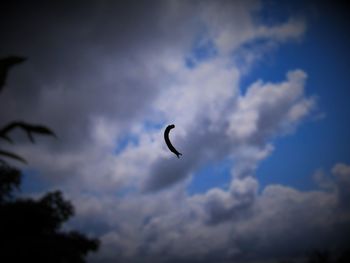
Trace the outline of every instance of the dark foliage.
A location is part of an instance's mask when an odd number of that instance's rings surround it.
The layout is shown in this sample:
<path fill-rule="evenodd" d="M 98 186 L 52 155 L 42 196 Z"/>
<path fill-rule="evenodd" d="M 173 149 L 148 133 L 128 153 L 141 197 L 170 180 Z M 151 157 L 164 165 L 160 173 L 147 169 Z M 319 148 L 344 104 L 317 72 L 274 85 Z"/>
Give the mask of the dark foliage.
<path fill-rule="evenodd" d="M 26 160 L 20 156 L 10 151 L 0 149 L 0 262 L 34 262 L 73 263 L 85 262 L 85 258 L 88 252 L 98 250 L 99 243 L 97 239 L 91 239 L 78 232 L 74 231 L 67 232 L 61 231 L 62 224 L 68 220 L 74 214 L 74 209 L 70 202 L 64 200 L 60 191 L 51 192 L 46 194 L 38 200 L 27 198 L 17 198 L 16 193 L 19 189 L 21 179 L 21 175 L 20 171 L 8 165 L 2 157 L 13 159 L 26 163 Z M 9 134 L 13 129 L 20 129 L 24 131 L 30 141 L 34 143 L 34 134 L 56 136 L 53 131 L 46 127 L 41 125 L 35 125 L 20 121 L 14 121 L 0 128 L 0 139 L 9 143 L 14 143 Z M 15 65 L 24 62 L 26 58 L 15 56 L 11 56 L 6 58 L 0 59 L 0 93 L 6 83 L 6 79 L 9 69 Z"/>
<path fill-rule="evenodd" d="M 4 140 L 10 143 L 13 143 L 13 140 L 10 138 L 9 133 L 16 128 L 24 131 L 28 137 L 29 140 L 33 143 L 35 142 L 33 134 L 47 135 L 56 137 L 55 133 L 50 129 L 45 126 L 41 125 L 35 125 L 20 121 L 14 121 L 0 128 L 0 139 Z M 0 93 L 6 83 L 7 74 L 9 70 L 14 66 L 18 64 L 22 63 L 27 59 L 23 57 L 13 56 L 8 57 L 0 59 Z M 21 162 L 26 163 L 26 160 L 20 156 L 10 151 L 0 149 L 0 156 L 16 160 Z M 0 158 L 0 163 L 5 163 L 4 159 Z"/>
<path fill-rule="evenodd" d="M 350 250 L 344 250 L 340 252 L 336 252 L 332 253 L 329 251 L 325 251 L 315 250 L 314 252 L 310 254 L 308 258 L 307 263 L 349 263 L 350 261 Z"/>
<path fill-rule="evenodd" d="M 61 192 L 57 191 L 46 194 L 38 200 L 17 198 L 14 191 L 19 188 L 21 174 L 18 170 L 6 165 L 0 165 L 0 262 L 84 262 L 85 257 L 89 251 L 96 251 L 99 244 L 97 240 L 88 238 L 81 234 L 75 231 L 67 232 L 60 231 L 62 224 L 68 220 L 73 214 L 74 210 L 72 205 L 67 201 L 63 199 Z"/>
<path fill-rule="evenodd" d="M 0 205 L 1 205 L 12 200 L 14 191 L 19 189 L 19 188 L 21 177 L 19 170 L 8 167 L 10 166 L 5 165 L 1 165 L 0 175 Z"/>
<path fill-rule="evenodd" d="M 350 250 L 333 251 L 332 254 L 330 251 L 326 250 L 320 251 L 322 250 L 315 250 L 307 254 L 305 259 L 300 261 L 286 260 L 281 261 L 278 263 L 292 263 L 296 262 L 309 263 L 350 263 Z"/>
<path fill-rule="evenodd" d="M 9 57 L 1 58 L 0 61 L 0 92 L 6 84 L 6 81 L 9 70 L 14 66 L 18 64 L 23 63 L 26 59 L 27 58 L 16 56 L 7 56 Z"/>

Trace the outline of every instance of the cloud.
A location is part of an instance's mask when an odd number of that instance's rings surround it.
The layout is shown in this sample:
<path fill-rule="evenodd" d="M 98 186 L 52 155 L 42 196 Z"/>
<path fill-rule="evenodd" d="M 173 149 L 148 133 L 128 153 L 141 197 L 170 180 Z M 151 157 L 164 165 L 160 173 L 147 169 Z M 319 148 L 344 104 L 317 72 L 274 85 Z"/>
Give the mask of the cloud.
<path fill-rule="evenodd" d="M 336 179 L 336 182 L 338 186 L 338 199 L 340 207 L 349 211 L 350 207 L 349 203 L 350 193 L 350 166 L 346 164 L 342 163 L 338 163 L 333 167 L 332 172 Z"/>
<path fill-rule="evenodd" d="M 274 138 L 294 132 L 300 123 L 309 116 L 316 104 L 314 97 L 306 96 L 307 74 L 303 69 L 290 69 L 282 81 L 275 82 L 256 80 L 243 93 L 240 85 L 243 76 L 256 59 L 270 51 L 265 45 L 280 45 L 287 41 L 300 40 L 305 33 L 306 25 L 303 20 L 292 18 L 276 25 L 266 25 L 256 20 L 255 15 L 262 7 L 258 1 L 183 2 L 173 1 L 122 4 L 111 1 L 96 2 L 92 1 L 79 5 L 23 5 L 6 7 L 0 28 L 17 28 L 7 32 L 0 50 L 1 55 L 10 52 L 29 56 L 29 62 L 11 73 L 8 87 L 1 96 L 0 110 L 9 114 L 0 118 L 2 124 L 11 119 L 18 119 L 47 124 L 59 135 L 59 141 L 42 139 L 34 146 L 20 140 L 15 147 L 41 173 L 41 179 L 47 181 L 51 188 L 61 188 L 76 207 L 76 217 L 67 226 L 98 236 L 102 242 L 101 252 L 88 258 L 92 262 L 224 262 L 244 260 L 273 259 L 277 257 L 301 256 L 303 249 L 326 246 L 330 238 L 335 247 L 341 247 L 346 238 L 340 234 L 348 231 L 348 165 L 338 163 L 332 171 L 331 188 L 304 192 L 287 186 L 271 185 L 261 190 L 255 172 L 260 162 L 268 157 L 274 149 Z M 227 189 L 213 187 L 206 192 L 188 196 L 187 187 L 196 171 L 206 164 L 227 159 L 232 163 L 231 180 Z M 176 127 L 171 134 L 173 143 L 184 156 L 179 160 L 169 153 L 163 141 L 163 128 L 170 123 L 175 123 Z M 241 67 L 234 59 L 243 49 L 248 58 L 245 67 Z M 211 43 L 201 51 L 210 54 L 199 60 L 195 50 L 202 43 Z M 133 137 L 137 143 L 127 143 L 119 148 L 125 138 Z M 195 64 L 190 66 L 186 64 L 186 58 L 195 58 Z M 248 43 L 252 48 L 243 48 Z M 22 41 L 26 37 L 32 41 Z"/>
<path fill-rule="evenodd" d="M 288 72 L 286 81 L 279 83 L 265 83 L 258 81 L 248 87 L 246 94 L 240 95 L 236 92 L 238 86 L 234 86 L 228 81 L 222 81 L 216 85 L 210 82 L 210 94 L 206 94 L 206 84 L 202 85 L 201 83 L 208 83 L 207 79 L 212 75 L 216 77 L 221 75 L 221 80 L 230 79 L 226 69 L 216 64 L 216 68 L 209 71 L 205 68 L 204 73 L 198 74 L 202 71 L 201 66 L 193 70 L 194 81 L 190 80 L 192 85 L 185 85 L 176 88 L 181 107 L 172 106 L 173 95 L 164 94 L 166 103 L 174 116 L 185 115 L 184 109 L 189 110 L 187 116 L 181 119 L 182 121 L 193 114 L 196 115 L 191 118 L 195 123 L 183 124 L 188 126 L 186 133 L 179 139 L 175 141 L 175 145 L 179 145 L 185 157 L 182 162 L 175 162 L 170 158 L 161 158 L 152 165 L 149 177 L 144 184 L 144 188 L 149 191 L 161 189 L 189 176 L 199 166 L 208 161 L 216 161 L 228 156 L 236 161 L 235 168 L 242 176 L 244 174 L 243 167 L 251 166 L 251 173 L 258 161 L 268 156 L 272 149 L 268 142 L 272 137 L 293 127 L 309 113 L 314 104 L 313 99 L 304 97 L 304 89 L 306 74 L 300 70 Z M 190 109 L 193 107 L 203 114 L 196 113 Z M 180 91 L 185 86 L 186 92 Z M 179 103 L 176 99 L 175 104 Z"/>
<path fill-rule="evenodd" d="M 350 231 L 348 221 L 350 217 L 348 210 L 339 207 L 341 199 L 338 192 L 342 185 L 334 179 L 335 188 L 331 190 L 300 191 L 288 186 L 278 185 L 269 185 L 257 193 L 258 182 L 254 177 L 247 177 L 243 179 L 234 179 L 228 192 L 217 188 L 204 193 L 193 196 L 186 196 L 180 187 L 173 191 L 161 192 L 140 198 L 135 196 L 114 202 L 90 197 L 91 200 L 82 200 L 84 207 L 91 206 L 91 209 L 84 209 L 85 217 L 77 217 L 77 226 L 81 224 L 81 220 L 94 222 L 86 211 L 90 210 L 93 216 L 97 218 L 104 217 L 104 222 L 109 222 L 109 229 L 101 237 L 104 245 L 101 253 L 90 258 L 94 262 L 112 262 L 116 259 L 122 261 L 134 262 L 145 261 L 166 262 L 174 260 L 178 262 L 210 262 L 214 260 L 218 262 L 228 262 L 232 261 L 243 262 L 261 262 L 306 256 L 305 253 L 314 249 L 331 249 L 335 251 L 346 248 Z M 100 208 L 95 212 L 97 203 Z M 89 223 L 83 226 L 89 228 Z"/>
<path fill-rule="evenodd" d="M 253 1 L 248 3 L 238 2 L 234 4 L 226 2 L 195 5 L 191 3 L 175 3 L 170 1 L 162 3 L 155 2 L 151 6 L 113 3 L 87 3 L 83 9 L 77 6 L 70 8 L 63 5 L 56 8 L 46 5 L 37 13 L 34 6 L 28 9 L 26 5 L 10 6 L 6 12 L 25 17 L 16 23 L 17 29 L 14 34 L 17 39 L 31 31 L 31 39 L 36 45 L 13 40 L 14 36 L 7 38 L 2 47 L 5 53 L 8 49 L 27 54 L 31 61 L 20 69 L 21 78 L 13 78 L 8 82 L 12 85 L 2 97 L 2 109 L 10 109 L 8 115 L 2 117 L 2 123 L 13 118 L 48 124 L 59 136 L 59 142 L 46 141 L 34 150 L 31 145 L 21 144 L 17 148 L 25 156 L 33 156 L 30 163 L 35 167 L 40 167 L 48 179 L 69 187 L 72 177 L 75 182 L 83 181 L 87 188 L 115 188 L 141 181 L 141 188 L 146 191 L 160 189 L 190 176 L 191 172 L 210 159 L 219 159 L 235 151 L 232 147 L 236 138 L 240 144 L 241 138 L 229 137 L 223 133 L 230 126 L 229 132 L 240 132 L 231 130 L 239 126 L 245 129 L 252 129 L 258 124 L 244 112 L 237 113 L 236 103 L 247 96 L 239 96 L 240 70 L 234 65 L 228 65 L 227 54 L 220 52 L 224 49 L 216 42 L 216 34 L 233 34 L 240 40 L 237 45 L 259 38 L 261 33 L 255 34 L 260 26 L 253 23 L 252 14 L 260 5 Z M 187 156 L 179 166 L 165 158 L 165 149 L 159 141 L 160 132 L 147 132 L 141 124 L 146 121 L 161 123 L 174 122 L 177 127 L 174 142 Z M 195 36 L 203 28 L 207 28 L 199 38 L 212 39 L 219 53 L 192 69 L 186 67 L 185 60 L 186 54 L 191 51 L 191 45 L 197 41 Z M 130 146 L 117 156 L 113 156 L 115 145 L 121 137 L 132 132 L 140 142 L 136 147 Z M 296 122 L 308 113 L 310 107 L 295 105 L 292 114 Z M 33 19 L 38 16 L 45 17 L 46 27 L 36 27 Z M 238 119 L 247 119 L 248 124 L 234 126 Z M 290 20 L 285 23 L 293 29 L 297 20 Z M 58 22 L 48 14 L 54 14 L 65 19 Z M 235 32 L 220 32 L 225 29 L 236 28 Z M 292 30 L 282 30 L 286 38 Z M 9 26 L 14 22 L 10 19 L 4 23 Z M 271 35 L 280 35 L 273 29 Z M 290 38 L 297 37 L 295 33 L 291 33 Z M 236 45 L 232 38 L 232 48 Z M 130 17 L 124 14 L 130 11 Z M 196 11 L 200 16 L 194 17 Z M 131 18 L 137 14 L 138 19 Z M 231 120 L 225 118 L 232 115 Z M 217 10 L 220 16 L 212 10 Z M 169 175 L 164 177 L 163 172 Z"/>
<path fill-rule="evenodd" d="M 209 190 L 206 194 L 202 196 L 194 197 L 194 200 L 202 202 L 201 206 L 202 205 L 206 211 L 207 217 L 208 218 L 204 220 L 209 224 L 218 224 L 228 220 L 234 221 L 238 218 L 243 218 L 247 216 L 247 213 L 255 201 L 255 197 L 257 192 L 258 186 L 257 180 L 251 177 L 246 177 L 243 179 L 236 179 L 232 180 L 229 191 L 223 191 L 222 189 L 214 188 Z"/>
<path fill-rule="evenodd" d="M 237 106 L 237 110 L 231 116 L 230 125 L 227 132 L 232 136 L 240 138 L 241 140 L 256 141 L 257 143 L 262 142 L 277 132 L 281 132 L 281 128 L 292 125 L 297 122 L 309 112 L 313 104 L 312 98 L 308 99 L 303 97 L 306 74 L 300 70 L 296 70 L 287 73 L 287 81 L 278 84 L 266 83 L 259 81 L 252 84 L 248 89 L 245 95 L 240 98 Z M 305 110 L 305 102 L 308 106 Z"/>

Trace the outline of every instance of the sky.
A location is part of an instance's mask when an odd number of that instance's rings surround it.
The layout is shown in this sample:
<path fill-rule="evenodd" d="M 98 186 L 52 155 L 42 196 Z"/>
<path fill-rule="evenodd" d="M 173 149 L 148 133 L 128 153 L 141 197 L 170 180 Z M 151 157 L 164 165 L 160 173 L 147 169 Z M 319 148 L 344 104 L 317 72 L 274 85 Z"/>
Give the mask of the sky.
<path fill-rule="evenodd" d="M 12 1 L 0 6 L 1 56 L 16 55 L 26 56 L 29 60 L 12 70 L 0 98 L 0 126 L 13 119 L 48 125 L 58 135 L 58 139 L 39 137 L 35 145 L 28 142 L 23 134 L 14 133 L 17 143 L 10 148 L 27 159 L 28 165 L 12 162 L 23 171 L 22 195 L 35 197 L 59 188 L 75 207 L 75 216 L 63 227 L 77 230 L 102 240 L 98 253 L 88 255 L 88 263 L 121 262 L 219 262 L 274 262 L 287 259 L 299 260 L 315 249 L 341 252 L 350 240 L 350 132 L 348 103 L 350 79 L 350 37 L 347 33 L 348 8 L 334 1 L 166 1 L 68 1 L 46 2 Z M 183 154 L 179 159 L 167 149 L 162 134 L 168 124 L 176 124 L 170 135 L 175 147 Z"/>

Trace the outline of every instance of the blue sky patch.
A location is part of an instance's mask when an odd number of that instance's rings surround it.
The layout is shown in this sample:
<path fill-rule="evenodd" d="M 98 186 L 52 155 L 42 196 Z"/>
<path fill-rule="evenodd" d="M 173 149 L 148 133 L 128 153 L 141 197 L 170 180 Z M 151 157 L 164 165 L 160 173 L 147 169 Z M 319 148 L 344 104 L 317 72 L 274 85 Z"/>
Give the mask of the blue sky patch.
<path fill-rule="evenodd" d="M 139 141 L 139 139 L 137 135 L 129 133 L 122 136 L 121 137 L 118 141 L 117 144 L 115 151 L 116 156 L 117 155 L 124 151 L 129 145 L 136 146 L 138 145 Z"/>
<path fill-rule="evenodd" d="M 222 188 L 223 189 L 227 189 L 230 183 L 231 179 L 231 172 L 230 174 L 232 164 L 231 160 L 226 159 L 220 162 L 210 163 L 205 165 L 194 173 L 191 183 L 188 187 L 187 190 L 189 194 L 193 194 L 202 193 L 214 187 Z"/>
<path fill-rule="evenodd" d="M 49 187 L 50 189 L 50 184 L 48 180 L 47 181 L 43 179 L 41 174 L 37 170 L 33 169 L 23 169 L 22 172 L 22 182 L 20 188 L 20 192 L 22 192 L 28 194 L 44 192 L 46 192 Z"/>
<path fill-rule="evenodd" d="M 258 79 L 265 81 L 278 82 L 284 79 L 287 71 L 295 69 L 300 69 L 306 72 L 308 76 L 305 87 L 305 92 L 308 96 L 317 95 L 317 110 L 325 114 L 325 118 L 317 120 L 309 120 L 302 123 L 295 133 L 278 138 L 274 141 L 275 151 L 258 167 L 257 176 L 262 188 L 270 184 L 283 184 L 303 190 L 315 189 L 315 184 L 312 177 L 317 169 L 330 170 L 334 164 L 339 162 L 350 163 L 350 124 L 349 120 L 350 112 L 348 105 L 348 98 L 350 83 L 350 52 L 341 52 L 347 50 L 350 45 L 350 36 L 341 32 L 342 22 L 334 17 L 331 27 L 328 21 L 320 18 L 308 20 L 308 30 L 300 43 L 285 43 L 267 55 L 254 66 L 249 73 L 243 76 L 240 84 L 243 91 L 251 84 Z"/>
<path fill-rule="evenodd" d="M 162 129 L 165 125 L 167 123 L 163 122 L 155 122 L 157 121 L 146 120 L 143 125 L 144 128 L 146 132 L 158 130 Z"/>
<path fill-rule="evenodd" d="M 196 41 L 190 53 L 185 59 L 186 66 L 189 68 L 194 68 L 196 67 L 198 63 L 208 60 L 216 56 L 218 52 L 213 41 L 206 39 L 201 38 Z"/>

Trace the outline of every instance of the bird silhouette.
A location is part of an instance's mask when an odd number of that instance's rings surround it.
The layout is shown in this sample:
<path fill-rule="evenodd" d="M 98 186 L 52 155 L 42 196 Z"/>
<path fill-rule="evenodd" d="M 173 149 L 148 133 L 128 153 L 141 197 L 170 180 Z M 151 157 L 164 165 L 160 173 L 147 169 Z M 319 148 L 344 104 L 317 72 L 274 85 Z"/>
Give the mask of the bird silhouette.
<path fill-rule="evenodd" d="M 170 124 L 172 125 L 168 125 L 166 129 L 165 128 L 164 137 L 165 141 L 170 151 L 174 153 L 179 159 L 181 154 L 182 156 L 182 154 L 177 151 L 175 147 L 174 147 L 170 141 L 169 136 L 170 130 L 176 127 L 175 126 L 174 124 Z"/>

